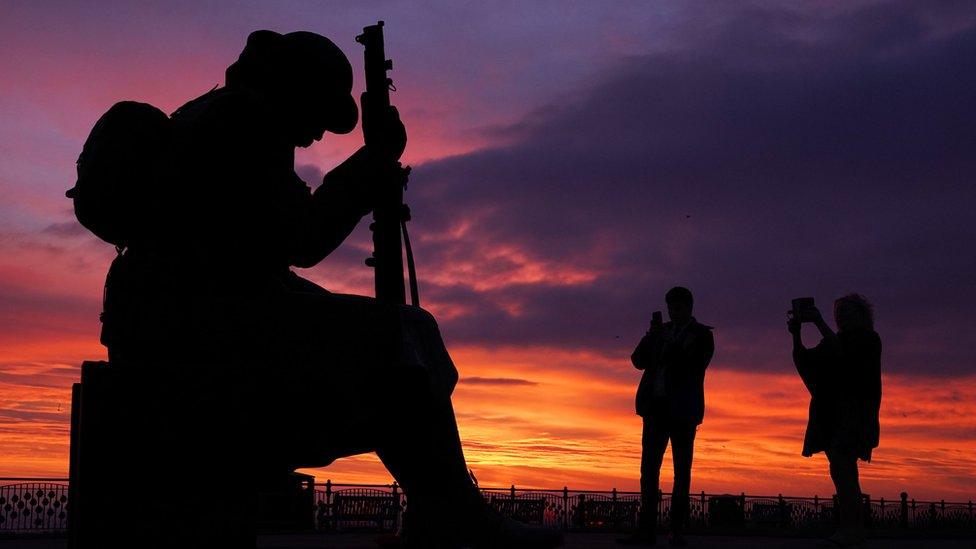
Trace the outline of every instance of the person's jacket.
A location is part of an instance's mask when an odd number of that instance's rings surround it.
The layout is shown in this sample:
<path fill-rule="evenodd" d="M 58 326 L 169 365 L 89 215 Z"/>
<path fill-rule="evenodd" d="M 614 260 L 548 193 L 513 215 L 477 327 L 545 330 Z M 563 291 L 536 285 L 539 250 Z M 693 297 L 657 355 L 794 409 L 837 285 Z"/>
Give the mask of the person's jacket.
<path fill-rule="evenodd" d="M 631 357 L 633 366 L 644 371 L 636 396 L 636 413 L 646 418 L 652 416 L 659 410 L 666 410 L 672 419 L 701 423 L 704 415 L 704 376 L 714 352 L 714 341 L 711 327 L 699 323 L 693 318 L 687 326 L 675 334 L 675 327 L 672 322 L 665 323 L 660 331 L 649 332 L 643 337 Z M 658 371 L 664 369 L 664 397 L 655 397 Z M 659 405 L 655 407 L 655 399 L 659 400 Z"/>
<path fill-rule="evenodd" d="M 794 361 L 799 374 L 811 395 L 807 428 L 805 433 L 802 455 L 807 456 L 833 448 L 853 453 L 862 460 L 870 461 L 872 450 L 879 445 L 879 414 L 882 390 L 880 369 L 881 341 L 877 333 L 871 330 L 860 329 L 838 332 L 838 348 L 823 340 L 813 349 L 797 349 L 794 353 Z"/>

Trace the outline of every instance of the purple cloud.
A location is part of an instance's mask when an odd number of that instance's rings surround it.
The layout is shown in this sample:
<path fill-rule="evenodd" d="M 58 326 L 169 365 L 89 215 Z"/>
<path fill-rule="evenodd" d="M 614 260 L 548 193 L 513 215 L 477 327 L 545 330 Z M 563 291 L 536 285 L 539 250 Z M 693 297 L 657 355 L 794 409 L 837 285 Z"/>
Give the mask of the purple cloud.
<path fill-rule="evenodd" d="M 729 21 L 695 46 L 681 51 L 625 58 L 571 101 L 544 106 L 520 124 L 502 130 L 509 144 L 418 166 L 409 195 L 416 213 L 415 234 L 443 235 L 466 225 L 463 239 L 421 240 L 417 246 L 423 274 L 472 262 L 480 276 L 513 268 L 489 252 L 508 247 L 553 270 L 580 269 L 595 273 L 594 280 L 573 284 L 515 283 L 479 290 L 477 275 L 451 284 L 428 281 L 422 288 L 432 300 L 466 306 L 467 312 L 442 323 L 451 340 L 487 344 L 537 344 L 596 349 L 618 356 L 627 354 L 669 285 L 686 284 L 696 292 L 701 320 L 716 326 L 720 363 L 742 368 L 772 369 L 790 367 L 783 318 L 791 297 L 814 294 L 828 313 L 831 299 L 849 291 L 861 291 L 875 301 L 879 327 L 888 347 L 886 368 L 907 373 L 948 374 L 975 371 L 966 349 L 959 345 L 974 328 L 976 258 L 967 250 L 976 239 L 971 217 L 976 139 L 976 73 L 969 62 L 976 54 L 976 26 L 945 29 L 925 6 L 892 4 L 885 18 L 873 18 L 875 7 L 817 22 L 817 37 L 804 36 L 802 21 L 769 10 Z"/>

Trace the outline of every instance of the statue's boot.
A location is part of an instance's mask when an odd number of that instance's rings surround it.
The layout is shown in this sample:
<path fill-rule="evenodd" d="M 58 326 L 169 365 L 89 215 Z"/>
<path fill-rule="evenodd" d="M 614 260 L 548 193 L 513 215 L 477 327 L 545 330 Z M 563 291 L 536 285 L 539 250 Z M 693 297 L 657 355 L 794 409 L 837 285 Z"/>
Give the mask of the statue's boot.
<path fill-rule="evenodd" d="M 562 545 L 563 537 L 562 532 L 550 528 L 528 525 L 501 515 L 487 504 L 479 494 L 478 501 L 469 501 L 465 504 L 448 506 L 446 501 L 430 506 L 420 505 L 408 511 L 402 534 L 402 547 L 413 549 L 418 548 L 457 549 L 463 548 L 482 549 L 505 549 L 552 548 Z"/>
<path fill-rule="evenodd" d="M 464 458 L 453 409 L 449 399 L 426 396 L 422 398 L 406 398 L 394 430 L 387 429 L 383 444 L 378 447 L 377 454 L 403 488 L 407 498 L 407 508 L 401 541 L 405 547 L 418 548 L 451 549 L 466 547 L 489 548 L 555 547 L 562 542 L 562 534 L 556 530 L 524 524 L 502 516 L 489 506 L 471 479 Z M 419 394 L 407 389 L 406 395 Z"/>

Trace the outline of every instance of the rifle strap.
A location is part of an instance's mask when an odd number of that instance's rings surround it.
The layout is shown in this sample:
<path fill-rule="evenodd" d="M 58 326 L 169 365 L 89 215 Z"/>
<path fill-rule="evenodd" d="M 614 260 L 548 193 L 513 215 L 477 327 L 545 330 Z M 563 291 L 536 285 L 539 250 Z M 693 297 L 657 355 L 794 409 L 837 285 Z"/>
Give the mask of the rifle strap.
<path fill-rule="evenodd" d="M 401 216 L 401 227 L 406 255 L 411 299 L 411 304 L 416 307 L 420 307 L 419 293 L 415 265 L 410 241 L 407 228 L 407 221 L 409 218 L 409 208 L 404 204 L 405 215 Z"/>

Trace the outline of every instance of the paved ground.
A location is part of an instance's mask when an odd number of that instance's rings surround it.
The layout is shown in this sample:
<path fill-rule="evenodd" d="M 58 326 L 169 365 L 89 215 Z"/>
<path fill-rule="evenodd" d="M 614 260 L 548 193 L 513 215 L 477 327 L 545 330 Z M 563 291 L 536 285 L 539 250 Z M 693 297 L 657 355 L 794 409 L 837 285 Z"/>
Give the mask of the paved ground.
<path fill-rule="evenodd" d="M 376 549 L 376 534 L 334 534 L 330 535 L 296 535 L 262 536 L 259 541 L 260 549 Z M 818 547 L 818 540 L 798 538 L 731 537 L 719 536 L 688 536 L 689 547 L 695 549 L 738 549 L 759 548 L 782 549 L 812 549 Z M 872 549 L 976 549 L 976 539 L 960 540 L 906 540 L 872 539 L 863 547 Z M 615 544 L 616 536 L 611 534 L 589 534 L 573 533 L 567 535 L 564 547 L 568 549 L 606 549 L 623 547 Z M 67 542 L 63 539 L 0 539 L 0 549 L 65 549 Z M 658 546 L 667 547 L 666 543 Z"/>

